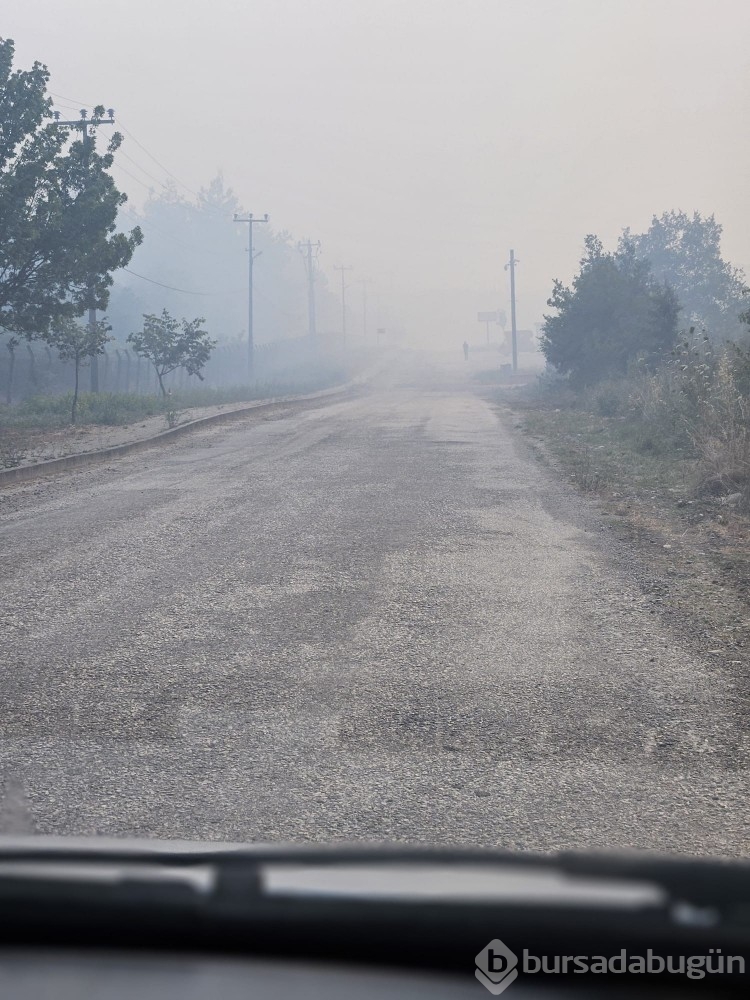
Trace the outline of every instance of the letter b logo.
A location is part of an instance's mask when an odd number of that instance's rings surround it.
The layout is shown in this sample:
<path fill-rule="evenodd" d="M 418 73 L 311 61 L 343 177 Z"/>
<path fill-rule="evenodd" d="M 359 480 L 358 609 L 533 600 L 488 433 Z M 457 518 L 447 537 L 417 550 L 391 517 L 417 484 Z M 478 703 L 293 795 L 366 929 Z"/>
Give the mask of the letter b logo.
<path fill-rule="evenodd" d="M 500 995 L 518 976 L 518 960 L 515 954 L 499 939 L 494 939 L 475 957 L 476 964 L 475 977 L 494 995 Z"/>

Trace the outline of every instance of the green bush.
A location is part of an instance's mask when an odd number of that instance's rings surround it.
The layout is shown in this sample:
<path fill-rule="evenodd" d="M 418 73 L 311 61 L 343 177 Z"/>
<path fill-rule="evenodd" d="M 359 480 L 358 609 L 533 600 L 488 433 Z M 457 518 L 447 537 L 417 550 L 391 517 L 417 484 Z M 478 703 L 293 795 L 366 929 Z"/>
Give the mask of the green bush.
<path fill-rule="evenodd" d="M 623 414 L 628 410 L 630 403 L 630 386 L 628 380 L 624 378 L 617 379 L 607 379 L 600 382 L 595 386 L 583 391 L 580 398 L 584 401 L 586 409 L 600 416 L 607 417 L 613 417 Z"/>

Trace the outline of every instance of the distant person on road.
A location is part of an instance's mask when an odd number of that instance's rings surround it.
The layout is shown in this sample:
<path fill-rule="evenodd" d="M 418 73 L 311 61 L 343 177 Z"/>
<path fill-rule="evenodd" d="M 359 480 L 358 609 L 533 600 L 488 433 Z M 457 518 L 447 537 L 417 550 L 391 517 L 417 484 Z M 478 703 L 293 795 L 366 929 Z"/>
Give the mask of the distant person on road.
<path fill-rule="evenodd" d="M 467 341 L 464 341 L 463 345 L 463 349 L 464 357 L 465 361 L 468 361 L 469 353 L 469 345 Z"/>

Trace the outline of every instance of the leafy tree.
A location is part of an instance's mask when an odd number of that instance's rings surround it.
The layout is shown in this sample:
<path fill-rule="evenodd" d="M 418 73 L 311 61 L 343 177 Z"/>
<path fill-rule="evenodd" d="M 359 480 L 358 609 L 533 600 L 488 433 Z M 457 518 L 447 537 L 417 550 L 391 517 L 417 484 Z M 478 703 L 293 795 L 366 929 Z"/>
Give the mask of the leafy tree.
<path fill-rule="evenodd" d="M 624 231 L 619 244 L 620 251 L 631 248 L 639 259 L 648 260 L 655 279 L 667 282 L 675 291 L 681 306 L 683 325 L 702 327 L 716 340 L 738 335 L 740 325 L 739 318 L 744 306 L 745 277 L 742 271 L 722 259 L 720 248 L 722 228 L 713 215 L 703 217 L 698 211 L 689 216 L 683 211 L 670 211 L 654 217 L 647 232 L 639 235 Z"/>
<path fill-rule="evenodd" d="M 74 390 L 71 411 L 71 423 L 76 425 L 80 369 L 87 360 L 103 353 L 107 343 L 113 339 L 110 335 L 110 327 L 104 320 L 93 323 L 81 323 L 69 317 L 65 317 L 59 320 L 47 338 L 50 344 L 56 348 L 62 360 L 73 362 L 75 375 L 74 380 Z"/>
<path fill-rule="evenodd" d="M 601 241 L 590 234 L 585 241 L 586 252 L 580 263 L 580 269 L 569 288 L 556 279 L 548 305 L 558 311 L 556 316 L 546 316 L 542 333 L 541 348 L 548 362 L 561 372 L 570 374 L 572 383 L 579 386 L 596 382 L 603 378 L 625 373 L 630 363 L 637 359 L 654 362 L 668 353 L 676 338 L 679 306 L 670 286 L 656 282 L 651 275 L 648 263 L 638 258 L 630 247 L 625 247 L 615 253 L 605 253 Z"/>
<path fill-rule="evenodd" d="M 138 354 L 150 361 L 156 372 L 162 395 L 167 397 L 163 379 L 170 373 L 183 367 L 189 375 L 196 375 L 202 380 L 201 370 L 209 359 L 211 352 L 216 345 L 216 341 L 211 340 L 207 332 L 201 329 L 204 320 L 201 316 L 191 321 L 174 319 L 165 308 L 160 315 L 144 315 L 143 330 L 129 335 L 128 340 Z"/>
<path fill-rule="evenodd" d="M 105 154 L 97 154 L 92 135 L 84 140 L 81 130 L 75 130 L 76 139 L 69 143 L 71 129 L 56 124 L 46 92 L 49 71 L 37 62 L 31 70 L 13 70 L 14 43 L 0 38 L 0 272 L 0 324 L 9 331 L 26 336 L 45 335 L 60 320 L 81 315 L 87 307 L 106 308 L 112 271 L 127 265 L 142 237 L 137 227 L 129 233 L 115 233 L 117 210 L 126 200 L 107 172 L 123 137 L 114 132 Z M 104 107 L 96 107 L 89 122 L 89 132 L 104 120 Z"/>

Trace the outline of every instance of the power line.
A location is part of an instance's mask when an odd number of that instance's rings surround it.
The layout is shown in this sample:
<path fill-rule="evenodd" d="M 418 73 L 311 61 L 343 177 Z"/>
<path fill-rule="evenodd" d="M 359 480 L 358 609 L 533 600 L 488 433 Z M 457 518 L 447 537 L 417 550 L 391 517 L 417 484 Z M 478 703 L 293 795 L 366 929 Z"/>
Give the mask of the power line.
<path fill-rule="evenodd" d="M 149 278 L 131 270 L 130 268 L 124 267 L 123 270 L 130 274 L 150 283 L 169 290 L 186 294 L 205 297 L 206 296 L 212 296 L 218 294 L 238 294 L 236 293 L 222 293 L 200 292 L 192 290 L 188 290 L 179 288 L 165 284 L 154 279 Z"/>
<path fill-rule="evenodd" d="M 140 148 L 147 154 L 152 161 L 170 177 L 196 197 L 200 197 L 199 193 L 180 180 L 175 174 L 162 164 L 128 128 L 124 124 L 120 123 L 120 127 L 125 134 Z M 73 99 L 49 90 L 50 95 L 70 104 L 70 109 L 76 109 L 80 107 L 84 107 L 92 109 L 95 106 L 84 102 L 78 102 Z"/>
<path fill-rule="evenodd" d="M 135 144 L 145 152 L 155 164 L 161 168 L 166 174 L 196 197 L 200 197 L 200 194 L 186 184 L 172 172 L 161 163 L 136 137 L 130 130 L 122 126 L 123 130 Z"/>
<path fill-rule="evenodd" d="M 115 161 L 115 165 L 118 169 L 150 191 L 153 190 L 153 186 L 144 181 L 131 172 L 118 161 Z"/>
<path fill-rule="evenodd" d="M 50 96 L 56 97 L 64 101 L 69 102 L 76 108 L 84 107 L 92 109 L 96 106 L 89 104 L 85 102 L 79 101 L 51 91 L 49 91 Z"/>
<path fill-rule="evenodd" d="M 245 293 L 245 289 L 233 289 L 221 291 L 207 292 L 183 289 L 163 283 L 154 279 L 149 278 L 134 271 L 129 268 L 125 267 L 121 269 L 143 280 L 169 290 L 191 295 L 204 297 L 227 296 L 238 296 Z"/>
<path fill-rule="evenodd" d="M 118 156 L 124 157 L 132 163 L 136 168 L 140 170 L 148 177 L 156 183 L 165 188 L 167 187 L 163 181 L 156 177 L 144 168 L 134 159 L 122 149 L 118 149 Z"/>
<path fill-rule="evenodd" d="M 201 194 L 183 181 L 166 167 L 120 120 L 119 128 L 168 176 L 195 197 L 201 199 Z M 70 103 L 70 110 L 76 110 L 80 107 L 92 109 L 96 106 L 82 102 L 77 102 L 73 99 L 49 90 L 49 95 Z M 125 156 L 145 174 L 150 177 L 166 189 L 167 185 L 155 178 L 131 157 L 121 150 L 121 154 Z M 225 219 L 224 214 L 209 205 L 204 205 L 205 210 L 219 218 Z M 147 187 L 143 181 L 136 177 L 119 164 L 120 169 L 137 181 Z"/>
<path fill-rule="evenodd" d="M 194 190 L 160 162 L 131 131 L 122 125 L 123 132 L 162 170 L 172 179 L 195 197 L 199 199 L 202 198 L 200 192 Z M 225 215 L 213 207 L 204 204 L 204 209 L 218 218 L 226 219 Z M 162 187 L 167 187 L 162 182 Z"/>

